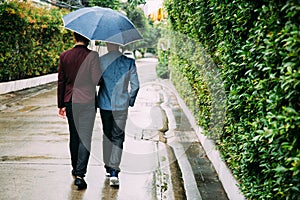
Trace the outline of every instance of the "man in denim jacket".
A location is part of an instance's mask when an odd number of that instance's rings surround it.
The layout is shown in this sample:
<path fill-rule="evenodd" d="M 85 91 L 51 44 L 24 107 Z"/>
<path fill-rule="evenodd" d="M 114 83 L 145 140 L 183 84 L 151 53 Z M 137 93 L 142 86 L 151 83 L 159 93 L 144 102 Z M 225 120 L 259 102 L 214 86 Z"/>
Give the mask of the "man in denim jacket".
<path fill-rule="evenodd" d="M 98 106 L 100 109 L 100 113 L 102 121 L 104 135 L 103 136 L 103 157 L 107 174 L 110 178 L 110 186 L 118 186 L 119 182 L 118 173 L 121 171 L 119 166 L 121 161 L 123 147 L 123 143 L 125 138 L 125 129 L 129 106 L 134 106 L 139 88 L 139 83 L 135 60 L 124 56 L 119 50 L 119 45 L 110 43 L 106 43 L 108 53 L 100 57 L 100 66 L 102 74 L 100 84 L 100 88 L 98 94 Z"/>

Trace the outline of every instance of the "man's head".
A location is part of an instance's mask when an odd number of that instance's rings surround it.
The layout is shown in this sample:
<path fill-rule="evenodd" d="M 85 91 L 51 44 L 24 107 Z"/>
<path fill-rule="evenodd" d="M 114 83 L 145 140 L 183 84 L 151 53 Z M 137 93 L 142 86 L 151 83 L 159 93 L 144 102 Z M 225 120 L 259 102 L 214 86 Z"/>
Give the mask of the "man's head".
<path fill-rule="evenodd" d="M 120 45 L 112 43 L 106 42 L 107 50 L 110 51 L 118 51 L 120 46 Z"/>
<path fill-rule="evenodd" d="M 74 37 L 77 43 L 78 42 L 82 42 L 86 45 L 84 46 L 88 46 L 88 45 L 90 41 L 90 40 L 83 36 L 75 32 L 74 33 Z"/>

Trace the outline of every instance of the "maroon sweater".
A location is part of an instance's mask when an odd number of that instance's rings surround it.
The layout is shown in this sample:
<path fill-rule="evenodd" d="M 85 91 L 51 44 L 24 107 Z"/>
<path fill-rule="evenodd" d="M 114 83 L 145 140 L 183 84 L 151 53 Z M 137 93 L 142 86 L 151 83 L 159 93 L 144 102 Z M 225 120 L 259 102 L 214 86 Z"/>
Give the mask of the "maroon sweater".
<path fill-rule="evenodd" d="M 96 85 L 97 85 L 101 76 L 100 71 L 99 56 L 97 52 L 89 50 L 86 46 L 82 45 L 76 45 L 75 47 L 60 54 L 60 59 L 58 73 L 57 101 L 58 108 L 64 108 L 66 102 L 81 103 L 93 103 L 95 100 Z"/>

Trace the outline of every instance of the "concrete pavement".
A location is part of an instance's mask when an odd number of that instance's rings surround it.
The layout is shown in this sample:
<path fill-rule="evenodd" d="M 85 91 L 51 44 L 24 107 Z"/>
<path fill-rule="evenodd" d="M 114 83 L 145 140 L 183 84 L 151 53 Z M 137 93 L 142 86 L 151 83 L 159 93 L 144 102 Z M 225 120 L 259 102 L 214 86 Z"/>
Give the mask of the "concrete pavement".
<path fill-rule="evenodd" d="M 99 113 L 97 115 L 93 136 L 92 150 L 86 180 L 89 188 L 79 192 L 73 184 L 68 147 L 68 129 L 67 122 L 57 117 L 56 98 L 56 83 L 52 83 L 25 90 L 0 95 L 0 162 L 1 178 L 0 199 L 50 199 L 122 199 L 126 200 L 169 199 L 228 199 L 224 190 L 192 127 L 177 101 L 176 94 L 173 90 L 168 80 L 161 80 L 157 79 L 155 68 L 157 63 L 156 59 L 149 58 L 137 61 L 138 71 L 141 87 L 135 107 L 130 108 L 126 131 L 123 156 L 121 164 L 120 183 L 120 189 L 110 187 L 106 178 L 102 160 L 102 128 Z"/>

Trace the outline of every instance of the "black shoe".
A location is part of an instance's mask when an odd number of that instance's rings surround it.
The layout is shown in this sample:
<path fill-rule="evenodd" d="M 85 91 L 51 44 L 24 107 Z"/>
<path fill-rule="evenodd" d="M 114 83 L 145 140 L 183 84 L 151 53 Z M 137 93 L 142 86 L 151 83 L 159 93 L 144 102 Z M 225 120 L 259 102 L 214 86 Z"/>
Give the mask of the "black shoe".
<path fill-rule="evenodd" d="M 74 182 L 74 186 L 75 184 L 77 186 L 79 190 L 84 189 L 88 188 L 87 187 L 87 185 L 83 177 L 79 177 L 77 176 Z"/>
<path fill-rule="evenodd" d="M 74 176 L 76 176 L 75 170 L 72 170 L 71 172 L 72 176 L 76 177 Z"/>
<path fill-rule="evenodd" d="M 106 172 L 106 174 L 105 174 L 108 179 L 111 175 L 110 173 L 112 169 L 108 166 L 106 165 L 104 165 Z"/>

